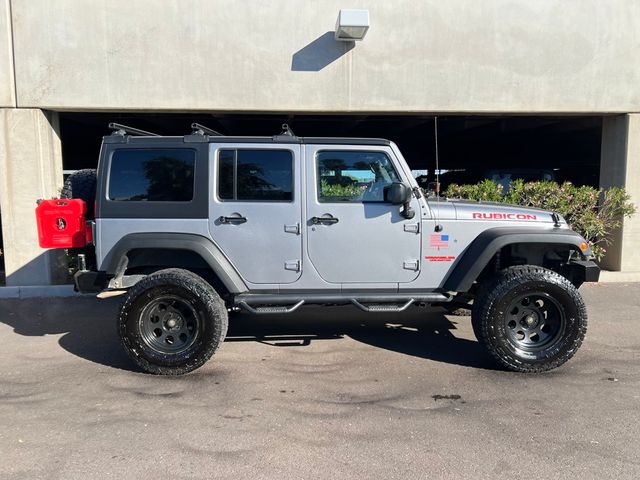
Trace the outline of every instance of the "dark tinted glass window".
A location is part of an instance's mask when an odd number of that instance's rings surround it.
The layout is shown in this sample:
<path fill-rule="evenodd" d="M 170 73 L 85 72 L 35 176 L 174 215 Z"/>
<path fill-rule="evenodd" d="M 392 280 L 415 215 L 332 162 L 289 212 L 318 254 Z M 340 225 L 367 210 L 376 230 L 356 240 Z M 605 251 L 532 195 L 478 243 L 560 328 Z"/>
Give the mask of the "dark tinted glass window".
<path fill-rule="evenodd" d="M 235 150 L 222 150 L 219 154 L 219 179 L 218 188 L 219 198 L 224 199 L 235 199 L 235 187 L 234 183 L 235 171 Z"/>
<path fill-rule="evenodd" d="M 218 195 L 221 200 L 289 201 L 293 200 L 293 157 L 292 152 L 285 150 L 269 150 L 221 150 L 218 159 Z"/>
<path fill-rule="evenodd" d="M 116 201 L 169 201 L 185 202 L 193 200 L 195 159 L 196 151 L 188 149 L 119 149 L 112 155 L 109 183 L 109 199 Z"/>
<path fill-rule="evenodd" d="M 384 191 L 386 187 L 395 182 L 399 181 L 398 177 L 390 160 L 384 152 L 362 151 L 320 151 L 317 156 L 318 200 L 322 202 L 384 202 Z"/>

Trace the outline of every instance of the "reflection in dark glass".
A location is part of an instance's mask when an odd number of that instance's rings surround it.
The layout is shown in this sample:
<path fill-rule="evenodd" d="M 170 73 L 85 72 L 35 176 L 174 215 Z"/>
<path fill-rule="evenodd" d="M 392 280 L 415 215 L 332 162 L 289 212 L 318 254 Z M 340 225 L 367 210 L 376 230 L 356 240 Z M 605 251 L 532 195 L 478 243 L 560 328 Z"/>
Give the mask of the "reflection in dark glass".
<path fill-rule="evenodd" d="M 234 160 L 235 150 L 221 150 L 219 154 L 218 175 L 218 195 L 220 199 L 230 200 L 234 198 Z"/>
<path fill-rule="evenodd" d="M 117 201 L 149 201 L 160 202 L 164 201 L 187 202 L 193 200 L 195 156 L 195 151 L 188 149 L 156 149 L 152 150 L 132 149 L 120 149 L 115 152 L 112 158 L 109 182 L 109 199 Z"/>
<path fill-rule="evenodd" d="M 321 151 L 317 153 L 318 193 L 318 201 L 323 202 L 361 202 L 365 203 L 384 202 L 384 190 L 391 184 L 398 181 L 398 177 L 388 157 L 384 152 L 368 151 Z"/>
<path fill-rule="evenodd" d="M 293 156 L 289 150 L 221 150 L 219 158 L 219 174 L 218 194 L 220 199 L 231 199 L 249 201 L 291 201 L 293 197 Z M 237 154 L 235 177 L 236 175 L 235 195 L 233 195 L 233 154 Z"/>

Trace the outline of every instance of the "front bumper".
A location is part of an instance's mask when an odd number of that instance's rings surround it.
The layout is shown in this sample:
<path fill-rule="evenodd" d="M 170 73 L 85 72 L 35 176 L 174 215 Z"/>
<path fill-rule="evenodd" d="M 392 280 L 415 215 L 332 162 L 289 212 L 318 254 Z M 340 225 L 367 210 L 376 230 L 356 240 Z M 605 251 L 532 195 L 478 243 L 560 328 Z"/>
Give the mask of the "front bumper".
<path fill-rule="evenodd" d="M 586 282 L 596 282 L 598 281 L 601 269 L 596 263 L 590 260 L 573 260 L 568 264 L 569 270 L 569 277 L 573 283 L 578 284 Z"/>

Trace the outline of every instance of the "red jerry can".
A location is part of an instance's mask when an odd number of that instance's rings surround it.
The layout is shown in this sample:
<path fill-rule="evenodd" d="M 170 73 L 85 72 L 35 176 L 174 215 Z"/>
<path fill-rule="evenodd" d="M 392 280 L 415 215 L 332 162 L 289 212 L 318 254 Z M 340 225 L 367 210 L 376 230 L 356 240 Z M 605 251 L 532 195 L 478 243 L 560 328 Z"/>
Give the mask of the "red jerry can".
<path fill-rule="evenodd" d="M 80 199 L 53 199 L 53 200 L 40 200 L 36 209 L 39 244 L 41 248 L 84 248 L 88 242 L 85 216 L 87 209 L 86 203 Z"/>

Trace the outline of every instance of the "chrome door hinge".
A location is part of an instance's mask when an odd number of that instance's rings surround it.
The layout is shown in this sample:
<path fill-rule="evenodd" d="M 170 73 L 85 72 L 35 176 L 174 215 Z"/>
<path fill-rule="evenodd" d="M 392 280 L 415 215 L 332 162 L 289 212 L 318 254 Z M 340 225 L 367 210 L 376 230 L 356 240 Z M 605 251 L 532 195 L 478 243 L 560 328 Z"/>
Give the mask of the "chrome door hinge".
<path fill-rule="evenodd" d="M 403 264 L 404 269 L 416 271 L 419 270 L 419 261 L 416 259 L 413 259 L 409 260 L 405 260 Z"/>
<path fill-rule="evenodd" d="M 298 235 L 300 234 L 300 225 L 301 224 L 297 223 L 296 224 L 286 225 L 284 226 L 284 230 L 286 233 L 290 233 Z"/>
<path fill-rule="evenodd" d="M 413 223 L 411 224 L 404 224 L 404 231 L 407 232 L 415 233 L 419 233 L 420 229 L 420 224 L 418 223 Z"/>
<path fill-rule="evenodd" d="M 285 261 L 284 267 L 286 271 L 287 270 L 298 272 L 300 271 L 300 260 L 288 260 L 290 261 Z"/>

